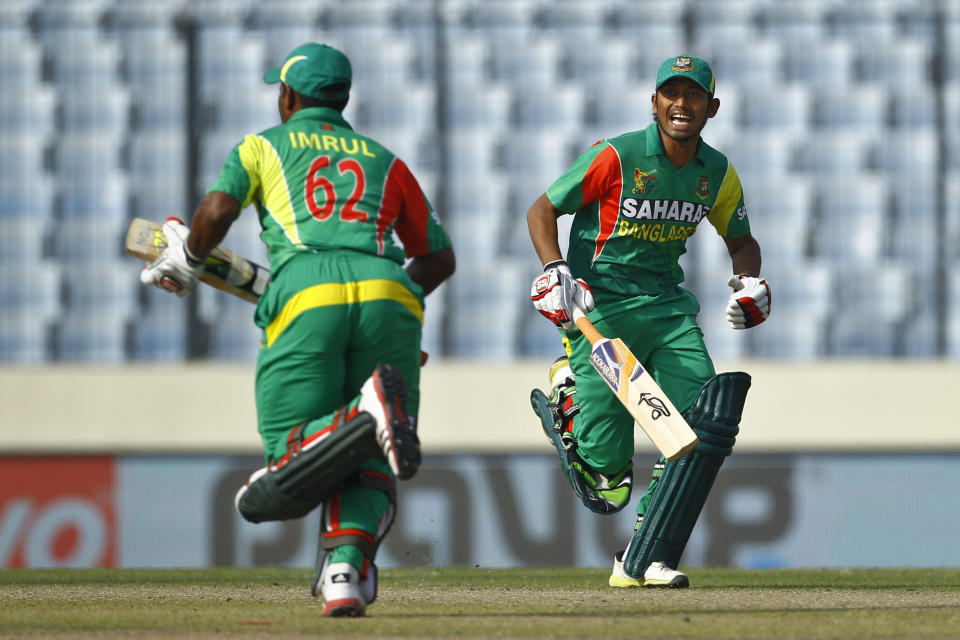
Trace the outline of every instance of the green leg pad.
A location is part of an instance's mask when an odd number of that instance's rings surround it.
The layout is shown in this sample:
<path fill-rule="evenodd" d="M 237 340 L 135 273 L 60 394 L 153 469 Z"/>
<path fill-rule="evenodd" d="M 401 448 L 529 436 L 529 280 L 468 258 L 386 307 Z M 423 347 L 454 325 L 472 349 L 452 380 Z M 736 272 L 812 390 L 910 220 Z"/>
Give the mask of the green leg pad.
<path fill-rule="evenodd" d="M 250 481 L 237 493 L 236 508 L 246 520 L 256 523 L 265 521 L 286 520 L 302 517 L 320 504 L 349 477 L 355 474 L 362 463 L 371 458 L 383 455 L 376 442 L 376 423 L 367 412 L 362 412 L 344 422 L 321 439 L 307 445 L 302 450 L 288 458 L 284 464 L 275 470 L 261 469 L 252 476 Z"/>
<path fill-rule="evenodd" d="M 685 417 L 698 436 L 700 441 L 692 452 L 679 460 L 667 463 L 655 489 L 641 526 L 636 530 L 624 558 L 624 571 L 632 577 L 640 577 L 651 562 L 658 561 L 676 568 L 724 459 L 732 453 L 747 392 L 750 386 L 750 375 L 740 372 L 718 374 L 706 382 Z"/>

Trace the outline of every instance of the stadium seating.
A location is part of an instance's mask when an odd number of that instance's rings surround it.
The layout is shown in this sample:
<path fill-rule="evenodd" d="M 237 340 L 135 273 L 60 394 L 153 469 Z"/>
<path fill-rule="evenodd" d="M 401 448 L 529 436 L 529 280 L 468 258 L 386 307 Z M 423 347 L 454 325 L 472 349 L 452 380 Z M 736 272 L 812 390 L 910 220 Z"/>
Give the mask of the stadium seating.
<path fill-rule="evenodd" d="M 130 217 L 189 216 L 197 196 L 210 187 L 230 149 L 247 134 L 277 124 L 276 87 L 263 85 L 261 74 L 303 41 L 320 40 L 341 47 L 353 62 L 355 86 L 344 117 L 360 131 L 383 142 L 410 165 L 453 236 L 459 259 L 456 281 L 482 280 L 484 312 L 507 319 L 494 325 L 464 311 L 458 286 L 445 286 L 429 300 L 424 342 L 435 357 L 552 356 L 558 351 L 557 334 L 529 307 L 526 288 L 539 267 L 525 228 L 525 210 L 589 143 L 648 125 L 655 73 L 662 59 L 687 52 L 710 59 L 717 74 L 721 110 L 704 132 L 705 141 L 727 154 L 742 178 L 753 231 L 760 240 L 775 299 L 771 321 L 744 335 L 726 330 L 720 313 L 729 261 L 723 244 L 706 225 L 690 241 L 684 261 L 691 288 L 702 298 L 704 333 L 714 356 L 785 358 L 960 355 L 960 109 L 960 3 L 919 0 L 805 0 L 801 2 L 680 0 L 666 4 L 618 0 L 593 3 L 543 0 L 410 2 L 406 0 L 274 0 L 268 3 L 227 0 L 9 0 L 0 3 L 0 270 L 23 269 L 43 311 L 30 307 L 22 289 L 0 281 L 0 362 L 180 360 L 196 356 L 251 360 L 259 343 L 250 305 L 202 287 L 194 308 L 119 279 L 97 311 L 84 302 L 97 295 L 77 278 L 115 268 L 135 277 L 136 262 L 122 257 L 123 236 Z M 246 211 L 226 243 L 258 261 L 266 261 L 255 214 Z M 809 310 L 838 280 L 858 306 L 807 320 Z M 901 285 L 918 292 L 914 298 L 891 310 L 883 299 Z M 921 283 L 938 282 L 947 274 L 947 303 Z M 205 341 L 187 333 L 215 327 L 203 353 Z M 937 352 L 940 335 L 947 335 L 947 353 Z"/>

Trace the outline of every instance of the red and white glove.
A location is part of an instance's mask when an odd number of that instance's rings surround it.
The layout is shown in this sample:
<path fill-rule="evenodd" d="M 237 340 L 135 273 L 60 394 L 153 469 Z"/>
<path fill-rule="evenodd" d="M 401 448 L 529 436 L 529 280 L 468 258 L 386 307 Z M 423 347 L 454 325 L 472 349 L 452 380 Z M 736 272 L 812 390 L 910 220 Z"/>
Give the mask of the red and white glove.
<path fill-rule="evenodd" d="M 539 313 L 564 330 L 570 330 L 574 327 L 573 316 L 574 305 L 586 312 L 592 311 L 595 304 L 593 295 L 585 281 L 581 279 L 574 279 L 568 266 L 564 261 L 559 260 L 545 264 L 544 271 L 533 282 L 531 289 L 531 300 Z"/>
<path fill-rule="evenodd" d="M 726 309 L 726 316 L 728 321 L 734 329 L 741 330 L 755 326 L 766 320 L 770 313 L 771 299 L 771 294 L 769 286 L 766 281 L 755 277 L 740 275 L 733 275 L 728 279 L 728 284 L 733 290 Z"/>
<path fill-rule="evenodd" d="M 140 280 L 145 285 L 153 285 L 182 297 L 192 292 L 195 287 L 198 274 L 202 267 L 202 261 L 190 254 L 186 246 L 189 229 L 182 221 L 174 217 L 168 217 L 162 226 L 162 229 L 167 241 L 167 247 L 155 261 L 145 266 L 140 274 Z"/>

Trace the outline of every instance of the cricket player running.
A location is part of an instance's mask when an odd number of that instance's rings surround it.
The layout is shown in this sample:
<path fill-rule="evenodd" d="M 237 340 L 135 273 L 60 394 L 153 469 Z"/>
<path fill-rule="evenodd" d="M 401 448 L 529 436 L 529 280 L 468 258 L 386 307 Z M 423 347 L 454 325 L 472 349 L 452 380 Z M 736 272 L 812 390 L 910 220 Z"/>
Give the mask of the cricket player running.
<path fill-rule="evenodd" d="M 321 536 L 313 595 L 324 600 L 323 616 L 360 616 L 377 595 L 376 551 L 395 518 L 396 478 L 409 479 L 417 470 L 421 456 L 416 432 L 424 297 L 454 272 L 456 260 L 448 237 L 407 165 L 376 141 L 355 132 L 342 116 L 351 88 L 352 68 L 345 54 L 324 44 L 308 43 L 295 48 L 280 67 L 269 70 L 263 80 L 279 84 L 278 107 L 282 124 L 245 137 L 229 154 L 218 177 L 196 209 L 191 230 L 173 218 L 163 225 L 170 247 L 141 273 L 141 280 L 184 296 L 194 288 L 200 262 L 223 238 L 244 206 L 255 204 L 268 252 L 272 281 L 256 307 L 255 322 L 262 332 L 255 387 L 259 429 L 266 463 L 237 494 L 236 507 L 251 522 L 299 518 L 322 504 Z"/>
<path fill-rule="evenodd" d="M 527 215 L 530 236 L 545 270 L 533 283 L 531 297 L 537 310 L 561 329 L 566 355 L 555 362 L 550 371 L 551 396 L 547 405 L 554 422 L 543 426 L 559 453 L 575 493 L 588 508 L 603 515 L 618 512 L 628 504 L 631 495 L 634 421 L 589 363 L 590 343 L 575 327 L 572 313 L 577 305 L 604 336 L 620 336 L 694 429 L 700 442 L 692 452 L 675 462 L 658 461 L 647 492 L 637 505 L 637 526 L 626 550 L 616 553 L 609 585 L 616 587 L 649 586 L 688 587 L 688 577 L 678 570 L 678 563 L 724 457 L 731 454 L 750 377 L 742 372 L 716 374 L 696 319 L 700 305 L 690 292 L 679 286 L 685 278 L 678 260 L 702 219 L 706 219 L 724 240 L 732 260 L 731 295 L 725 314 L 734 329 L 745 329 L 765 321 L 770 311 L 770 287 L 760 278 L 761 254 L 757 241 L 751 236 L 739 177 L 727 158 L 700 139 L 700 132 L 719 108 L 713 71 L 703 59 L 682 55 L 661 64 L 651 102 L 655 122 L 645 129 L 599 141 L 579 157 L 530 208 Z M 559 248 L 557 217 L 574 214 L 566 261 Z"/>

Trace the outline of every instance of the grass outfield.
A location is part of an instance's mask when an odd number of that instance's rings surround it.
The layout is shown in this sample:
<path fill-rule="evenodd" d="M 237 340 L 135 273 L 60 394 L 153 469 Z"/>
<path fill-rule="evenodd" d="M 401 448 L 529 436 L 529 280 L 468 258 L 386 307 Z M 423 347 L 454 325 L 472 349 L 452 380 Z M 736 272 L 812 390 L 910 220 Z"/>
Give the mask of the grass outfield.
<path fill-rule="evenodd" d="M 348 638 L 377 637 L 464 638 L 662 638 L 960 638 L 960 570 L 743 570 L 695 569 L 688 571 L 693 587 L 686 590 L 614 589 L 606 587 L 606 570 L 560 568 L 495 570 L 475 568 L 397 569 L 382 572 L 379 597 L 363 619 L 324 619 L 308 590 L 312 572 L 286 569 L 227 569 L 199 570 L 0 570 L 0 638 L 247 638 L 300 636 Z"/>

